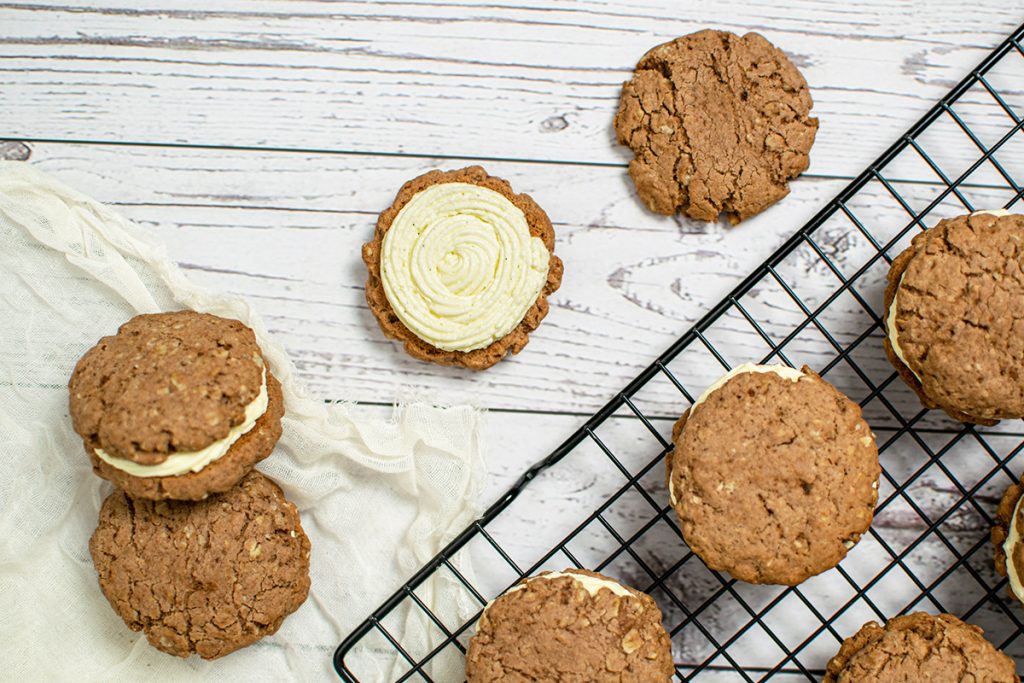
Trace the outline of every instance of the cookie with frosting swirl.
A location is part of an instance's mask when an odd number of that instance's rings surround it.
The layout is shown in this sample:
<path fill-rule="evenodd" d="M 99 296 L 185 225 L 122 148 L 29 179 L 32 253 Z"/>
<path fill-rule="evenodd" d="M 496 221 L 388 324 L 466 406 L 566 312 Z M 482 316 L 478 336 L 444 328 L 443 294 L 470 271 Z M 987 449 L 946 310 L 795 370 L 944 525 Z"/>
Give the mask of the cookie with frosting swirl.
<path fill-rule="evenodd" d="M 368 269 L 366 299 L 386 336 L 403 341 L 407 352 L 415 358 L 445 365 L 457 365 L 477 370 L 489 368 L 510 353 L 519 353 L 548 311 L 547 296 L 559 288 L 563 270 L 562 262 L 554 253 L 554 230 L 545 212 L 527 194 L 515 194 L 507 181 L 490 176 L 479 165 L 452 171 L 432 171 L 407 182 L 399 191 L 392 205 L 380 214 L 373 239 L 362 247 L 362 255 Z"/>

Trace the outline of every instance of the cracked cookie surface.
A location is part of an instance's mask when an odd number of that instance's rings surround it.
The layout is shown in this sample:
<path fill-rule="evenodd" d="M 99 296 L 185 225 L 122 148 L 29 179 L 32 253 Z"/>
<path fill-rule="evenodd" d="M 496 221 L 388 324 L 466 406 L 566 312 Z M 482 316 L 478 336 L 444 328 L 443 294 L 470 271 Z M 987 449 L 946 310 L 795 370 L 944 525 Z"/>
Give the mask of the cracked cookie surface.
<path fill-rule="evenodd" d="M 221 657 L 277 631 L 286 616 L 298 609 L 308 594 L 310 544 L 301 527 L 298 512 L 274 482 L 254 470 L 229 491 L 196 503 L 133 500 L 117 490 L 104 501 L 89 547 L 103 593 L 115 611 L 133 631 L 143 631 L 154 648 L 183 658 L 195 653 L 206 659 Z"/>
<path fill-rule="evenodd" d="M 104 337 L 78 361 L 69 383 L 71 415 L 75 429 L 89 445 L 103 449 L 108 455 L 148 466 L 163 463 L 172 453 L 198 451 L 227 436 L 230 429 L 244 420 L 245 407 L 260 394 L 263 360 L 253 332 L 241 322 L 192 311 L 137 315 L 120 327 L 116 335 Z"/>
<path fill-rule="evenodd" d="M 368 305 L 385 336 L 403 342 L 406 352 L 414 358 L 443 365 L 460 366 L 475 370 L 482 370 L 493 366 L 509 354 L 519 353 L 529 341 L 529 336 L 547 315 L 549 308 L 547 297 L 560 288 L 563 272 L 563 262 L 554 253 L 554 230 L 546 212 L 528 195 L 515 193 L 507 181 L 490 175 L 479 165 L 451 171 L 432 171 L 406 182 L 400 189 L 392 205 L 380 214 L 372 240 L 362 246 L 362 257 L 368 271 L 365 292 Z M 433 185 L 442 183 L 466 183 L 480 186 L 498 193 L 507 199 L 524 214 L 531 236 L 539 238 L 550 253 L 547 278 L 537 299 L 514 329 L 485 347 L 465 352 L 440 349 L 417 336 L 399 319 L 386 295 L 381 274 L 381 256 L 384 238 L 401 210 L 415 195 Z"/>
<path fill-rule="evenodd" d="M 86 440 L 85 445 L 95 473 L 99 476 L 110 481 L 133 497 L 152 500 L 202 500 L 211 494 L 223 492 L 231 488 L 259 462 L 271 454 L 282 433 L 281 421 L 284 411 L 284 403 L 281 386 L 277 379 L 268 371 L 266 377 L 268 398 L 267 409 L 251 429 L 240 437 L 223 456 L 206 465 L 200 471 L 161 477 L 146 477 L 134 476 L 113 466 L 101 459 Z"/>
<path fill-rule="evenodd" d="M 888 334 L 885 343 L 886 354 L 905 382 L 917 393 L 925 407 L 941 409 L 958 421 L 992 425 L 1000 420 L 1024 417 L 1024 373 L 1021 369 L 1021 359 L 1024 355 L 1024 216 L 1014 214 L 1003 216 L 980 213 L 941 220 L 935 227 L 915 236 L 910 246 L 894 260 L 889 272 L 885 301 L 887 333 L 895 333 L 904 359 L 897 355 Z M 890 325 L 890 313 L 896 316 Z"/>
<path fill-rule="evenodd" d="M 641 200 L 654 212 L 671 215 L 678 211 L 701 221 L 716 221 L 723 211 L 733 225 L 765 209 L 789 193 L 788 181 L 806 170 L 819 121 L 809 115 L 813 103 L 805 79 L 783 52 L 755 32 L 741 37 L 728 32 L 704 30 L 652 48 L 638 63 L 633 78 L 624 84 L 614 122 L 618 142 L 629 147 L 635 155 L 628 168 Z"/>
<path fill-rule="evenodd" d="M 627 587 L 629 595 L 619 595 L 605 587 L 593 594 L 570 576 L 544 579 L 546 573 L 525 579 L 497 599 L 484 610 L 468 649 L 466 676 L 469 683 L 539 681 L 558 683 L 632 683 L 667 682 L 674 672 L 670 640 L 662 624 L 660 611 L 651 596 Z M 599 574 L 582 570 L 566 570 L 570 574 L 618 583 Z"/>
<path fill-rule="evenodd" d="M 918 612 L 890 619 L 884 627 L 875 622 L 868 622 L 853 636 L 845 640 L 838 654 L 829 661 L 823 683 L 884 683 L 894 681 L 929 681 L 933 683 L 959 683 L 965 681 L 992 683 L 1019 683 L 1014 661 L 998 650 L 984 638 L 982 629 L 964 622 L 949 614 L 932 615 Z"/>
<path fill-rule="evenodd" d="M 263 359 L 253 331 L 239 321 L 191 311 L 139 315 L 121 326 L 116 335 L 103 338 L 78 361 L 69 383 L 71 418 L 97 475 L 114 483 L 135 498 L 199 500 L 210 494 L 228 490 L 260 461 L 269 456 L 281 435 L 284 405 L 281 387 Z M 250 430 L 239 436 L 224 454 L 198 470 L 164 476 L 136 476 L 99 457 L 95 449 L 103 449 L 109 457 L 146 466 L 159 465 L 172 456 L 201 450 L 224 438 L 245 419 L 246 407 L 259 395 L 265 372 L 267 406 Z"/>
<path fill-rule="evenodd" d="M 753 583 L 793 585 L 835 566 L 870 526 L 877 497 L 877 484 L 880 472 L 876 442 L 858 406 L 805 366 L 801 379 L 793 381 L 771 373 L 749 372 L 732 377 L 679 419 L 673 430 L 674 449 L 667 462 L 674 507 L 686 542 L 709 568 L 730 573 L 734 578 Z"/>

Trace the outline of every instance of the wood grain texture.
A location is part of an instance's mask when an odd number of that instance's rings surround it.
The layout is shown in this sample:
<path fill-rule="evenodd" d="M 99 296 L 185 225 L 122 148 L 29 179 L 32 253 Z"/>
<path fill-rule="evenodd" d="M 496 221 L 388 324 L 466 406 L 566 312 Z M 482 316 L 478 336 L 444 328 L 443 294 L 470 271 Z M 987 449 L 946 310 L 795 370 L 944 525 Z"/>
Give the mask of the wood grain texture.
<path fill-rule="evenodd" d="M 377 209 L 386 207 L 403 181 L 435 166 L 451 166 L 446 160 L 91 145 L 33 144 L 31 161 L 77 188 L 114 205 L 164 238 L 172 256 L 201 284 L 243 295 L 255 305 L 295 359 L 303 378 L 323 397 L 387 403 L 401 384 L 443 393 L 447 400 L 468 400 L 494 408 L 589 414 L 600 407 L 842 187 L 842 180 L 799 179 L 790 198 L 736 229 L 650 215 L 636 202 L 620 168 L 579 166 L 570 177 L 557 165 L 492 161 L 487 168 L 535 197 L 556 225 L 556 251 L 567 263 L 564 285 L 551 300 L 552 311 L 522 353 L 481 374 L 433 366 L 408 358 L 398 345 L 384 338 L 366 307 L 362 289 L 365 273 L 358 247 L 371 236 Z M 849 220 L 837 219 L 821 230 L 816 242 L 835 265 L 851 274 L 876 253 Z M 836 283 L 821 256 L 806 246 L 779 266 L 809 306 L 815 306 Z M 778 286 L 755 292 L 744 305 L 779 342 L 806 317 Z M 732 363 L 761 359 L 771 350 L 737 311 L 708 334 Z M 880 239 L 904 227 L 909 219 L 879 185 L 850 206 Z M 845 297 L 821 319 L 842 339 L 853 339 L 874 321 L 854 297 Z M 821 368 L 836 352 L 811 328 L 789 342 L 787 360 Z M 678 360 L 678 375 L 693 394 L 715 379 L 722 367 L 709 356 Z M 651 416 L 676 416 L 685 403 L 667 380 L 637 397 Z M 880 311 L 885 261 L 878 261 L 862 288 L 864 300 Z M 1008 191 L 976 186 L 964 192 L 978 206 L 1003 205 Z M 921 207 L 938 191 L 934 185 L 898 184 L 909 202 Z M 865 388 L 843 365 L 833 379 L 853 395 Z M 891 371 L 882 353 L 862 359 L 880 382 Z M 954 198 L 934 210 L 935 219 L 965 210 Z"/>
<path fill-rule="evenodd" d="M 490 409 L 487 502 L 494 500 L 531 464 L 551 451 L 774 250 L 1023 20 L 1019 8 L 1002 2 L 869 2 L 852 5 L 821 0 L 729 6 L 661 0 L 510 3 L 488 0 L 349 2 L 219 1 L 198 9 L 189 3 L 105 0 L 85 6 L 45 1 L 0 3 L 0 159 L 27 160 L 128 215 L 166 241 L 171 256 L 200 284 L 246 297 L 295 360 L 302 379 L 322 397 L 388 405 L 404 385 L 446 402 L 470 401 Z M 381 335 L 363 297 L 359 248 L 403 181 L 432 168 L 454 168 L 478 161 L 539 201 L 554 222 L 567 276 L 549 315 L 521 354 L 481 374 L 417 363 Z M 620 86 L 644 51 L 660 42 L 707 26 L 762 33 L 788 52 L 809 80 L 822 126 L 809 171 L 780 204 L 736 228 L 651 215 L 639 204 L 624 170 L 629 154 L 615 144 L 611 124 Z M 839 344 L 848 344 L 877 323 L 886 264 L 850 219 L 837 215 L 775 269 L 808 310 L 815 310 L 843 279 L 866 269 L 857 284 L 817 318 Z M 490 530 L 520 566 L 528 566 L 624 484 L 624 477 L 595 442 L 589 441 L 529 487 Z M 842 565 L 855 581 L 866 582 L 892 560 L 882 542 L 903 549 L 963 495 L 949 475 L 972 487 L 994 464 L 979 442 L 966 440 L 922 476 L 875 520 L 874 531 Z M 822 368 L 836 356 L 831 342 L 814 326 L 798 329 L 806 315 L 778 283 L 766 279 L 705 335 L 730 364 L 760 359 L 771 347 L 743 316 L 752 315 L 790 363 Z M 884 613 L 900 611 L 917 591 L 903 569 L 932 582 L 950 563 L 952 545 L 961 552 L 985 537 L 988 512 L 1021 462 L 1020 455 L 942 525 L 945 542 L 933 533 L 871 595 Z M 881 441 L 896 439 L 884 456 L 896 484 L 925 462 L 921 444 L 891 428 L 921 410 L 912 393 L 898 382 L 864 408 Z M 827 377 L 858 401 L 891 376 L 877 329 Z M 596 433 L 630 472 L 657 457 L 661 445 L 641 422 L 622 410 Z M 928 214 L 926 224 L 974 208 L 1004 206 L 1015 195 L 993 164 L 972 173 L 960 199 L 949 196 Z M 948 178 L 958 178 L 978 156 L 979 149 L 947 114 L 919 142 Z M 910 220 L 880 183 L 873 182 L 848 205 L 865 230 L 885 244 Z M 925 208 L 944 186 L 935 170 L 910 150 L 883 171 L 914 211 Z M 976 88 L 954 107 L 988 146 L 998 140 L 1013 122 L 988 94 Z M 687 400 L 661 375 L 634 398 L 663 439 Z M 686 555 L 668 517 L 634 545 L 637 555 L 660 572 Z M 669 367 L 692 395 L 717 378 L 723 367 L 706 349 L 696 344 Z M 621 496 L 602 518 L 622 536 L 638 531 L 657 514 L 637 488 Z M 687 563 L 666 585 L 694 609 L 722 586 L 696 561 Z M 618 546 L 606 527 L 593 522 L 569 545 L 578 562 L 597 566 Z M 1016 113 L 1024 114 L 1024 57 L 1016 54 L 988 77 Z M 473 544 L 481 589 L 492 595 L 515 577 L 486 544 Z M 811 616 L 792 595 L 763 622 L 793 644 Z M 831 573 L 800 588 L 825 613 L 849 599 L 850 587 Z M 978 598 L 979 583 L 961 567 L 937 594 L 950 609 L 966 609 Z M 709 608 L 703 621 L 720 637 L 750 617 L 728 595 Z M 679 662 L 700 662 L 710 653 L 708 639 L 691 626 L 674 639 Z M 1018 135 L 997 156 L 1005 172 L 1024 182 L 1024 135 Z M 776 653 L 762 630 L 732 648 L 770 666 Z M 606 570 L 638 586 L 650 580 L 635 559 L 623 553 Z M 1012 625 L 992 600 L 975 618 L 997 639 Z M 1019 425 L 1004 424 L 984 437 L 1002 455 L 1020 442 Z M 834 625 L 844 635 L 879 614 L 860 601 Z M 948 442 L 950 423 L 929 415 L 920 436 L 933 449 Z M 828 632 L 808 649 L 807 662 L 823 663 L 838 644 Z M 658 467 L 640 482 L 659 505 L 668 497 Z M 763 605 L 777 593 L 775 588 L 737 586 L 749 604 Z M 993 580 L 990 557 L 980 551 L 971 562 L 986 581 Z M 669 622 L 681 614 L 660 594 Z M 560 555 L 547 568 L 560 569 L 572 563 Z"/>
<path fill-rule="evenodd" d="M 7 136 L 23 139 L 116 141 L 551 161 L 622 166 L 630 155 L 614 144 L 611 123 L 621 86 L 644 51 L 671 38 L 710 26 L 739 32 L 760 31 L 787 51 L 808 77 L 822 124 L 812 158 L 811 174 L 846 177 L 858 172 L 1022 20 L 1012 4 L 980 3 L 965 13 L 961 2 L 867 2 L 851 6 L 816 0 L 784 5 L 762 1 L 733 6 L 724 14 L 713 3 L 560 1 L 531 4 L 453 0 L 434 2 L 225 2 L 199 9 L 171 3 L 138 4 L 107 0 L 84 7 L 60 2 L 0 2 L 0 114 Z M 1004 114 L 988 107 L 974 124 L 985 138 L 996 136 L 1011 123 Z M 981 90 L 965 96 L 965 106 L 991 101 Z M 951 128 L 938 142 L 954 144 L 962 134 Z"/>

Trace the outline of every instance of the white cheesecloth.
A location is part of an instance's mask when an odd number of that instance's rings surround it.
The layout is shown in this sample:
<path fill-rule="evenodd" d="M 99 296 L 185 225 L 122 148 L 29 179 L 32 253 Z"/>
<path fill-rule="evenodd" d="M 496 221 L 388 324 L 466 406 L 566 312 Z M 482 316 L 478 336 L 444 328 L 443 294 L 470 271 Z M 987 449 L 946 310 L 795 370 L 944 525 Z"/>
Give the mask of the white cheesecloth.
<path fill-rule="evenodd" d="M 328 403 L 307 394 L 284 350 L 269 336 L 261 319 L 242 299 L 203 290 L 191 284 L 156 239 L 114 211 L 69 188 L 23 162 L 0 162 L 0 454 L 3 468 L 0 489 L 0 680 L 326 680 L 335 679 L 330 656 L 343 637 L 451 537 L 476 517 L 482 477 L 481 412 L 469 406 L 441 407 L 414 401 L 397 406 L 390 421 L 370 416 L 356 406 Z M 187 308 L 239 319 L 252 328 L 285 394 L 284 433 L 273 454 L 257 467 L 278 482 L 298 508 L 311 544 L 311 595 L 275 635 L 219 660 L 179 659 L 153 649 L 142 634 L 129 631 L 101 594 L 88 550 L 101 502 L 113 487 L 94 475 L 68 415 L 67 382 L 75 362 L 86 350 L 135 314 Z M 416 593 L 445 618 L 456 621 L 477 610 L 437 578 Z M 367 680 L 390 680 L 394 661 L 386 649 L 360 651 L 360 670 L 374 672 Z M 411 649 L 427 650 L 432 644 L 420 618 L 402 619 L 398 634 Z M 462 680 L 461 663 L 455 657 L 437 662 L 434 680 Z"/>

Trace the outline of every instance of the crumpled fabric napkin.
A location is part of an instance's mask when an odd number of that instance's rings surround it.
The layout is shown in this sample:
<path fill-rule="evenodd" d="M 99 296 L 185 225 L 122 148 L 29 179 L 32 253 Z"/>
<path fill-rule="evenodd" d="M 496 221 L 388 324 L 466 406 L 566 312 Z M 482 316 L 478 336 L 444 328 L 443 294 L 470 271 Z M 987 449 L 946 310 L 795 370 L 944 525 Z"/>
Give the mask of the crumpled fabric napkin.
<path fill-rule="evenodd" d="M 339 641 L 449 539 L 477 516 L 482 477 L 481 412 L 470 406 L 442 407 L 415 401 L 396 406 L 390 420 L 369 416 L 354 405 L 326 403 L 306 393 L 286 352 L 269 336 L 260 318 L 242 299 L 199 289 L 170 261 L 162 244 L 125 218 L 23 162 L 0 162 L 0 450 L 4 470 L 0 485 L 0 677 L 15 680 L 316 680 L 336 679 L 330 658 Z M 76 360 L 100 338 L 137 313 L 190 308 L 240 320 L 254 329 L 265 355 L 283 387 L 286 406 L 282 437 L 273 454 L 257 467 L 278 482 L 297 507 L 312 544 L 310 596 L 275 635 L 215 662 L 171 657 L 149 646 L 143 634 L 130 632 L 102 597 L 87 547 L 101 504 L 112 486 L 94 476 L 68 415 L 67 382 Z M 432 609 L 457 621 L 477 610 L 438 578 L 417 591 Z M 388 680 L 401 668 L 387 648 L 364 648 L 355 655 L 367 681 Z M 407 614 L 397 628 L 404 643 L 430 649 L 432 637 L 417 614 Z M 461 662 L 443 660 L 434 665 L 436 680 L 461 680 Z"/>

